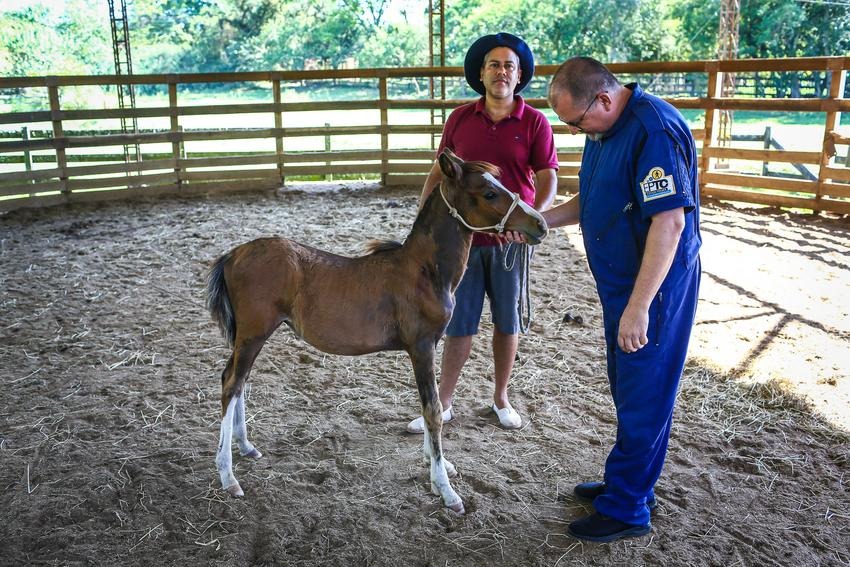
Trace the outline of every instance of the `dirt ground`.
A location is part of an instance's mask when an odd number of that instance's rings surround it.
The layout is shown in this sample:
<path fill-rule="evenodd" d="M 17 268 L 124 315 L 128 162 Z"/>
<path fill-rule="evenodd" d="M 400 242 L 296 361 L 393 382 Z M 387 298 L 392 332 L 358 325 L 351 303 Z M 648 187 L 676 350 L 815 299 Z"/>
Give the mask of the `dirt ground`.
<path fill-rule="evenodd" d="M 850 221 L 717 206 L 703 208 L 703 286 L 690 363 L 685 375 L 651 535 L 607 545 L 581 543 L 565 535 L 566 524 L 590 510 L 570 495 L 575 483 L 600 477 L 616 424 L 605 377 L 600 309 L 576 228 L 554 231 L 538 249 L 532 271 L 534 322 L 522 341 L 510 395 L 526 423 L 520 431 L 503 431 L 487 408 L 492 394 L 491 325 L 485 324 L 459 386 L 455 407 L 458 418 L 444 429 L 444 447 L 461 474 L 452 483 L 466 503 L 466 516 L 452 515 L 429 491 L 428 470 L 421 465 L 421 438 L 403 432 L 419 407 L 407 355 L 393 352 L 357 357 L 325 356 L 281 328 L 268 343 L 255 364 L 248 401 L 249 436 L 265 456 L 257 461 L 233 460 L 247 498 L 234 500 L 222 493 L 213 463 L 219 428 L 219 375 L 229 351 L 203 306 L 203 277 L 210 262 L 237 243 L 275 233 L 346 255 L 359 255 L 367 238 L 404 238 L 415 216 L 416 191 L 351 184 L 339 187 L 290 187 L 283 193 L 82 205 L 0 215 L 0 376 L 8 388 L 0 400 L 0 565 L 562 565 L 837 566 L 850 564 L 850 315 Z"/>

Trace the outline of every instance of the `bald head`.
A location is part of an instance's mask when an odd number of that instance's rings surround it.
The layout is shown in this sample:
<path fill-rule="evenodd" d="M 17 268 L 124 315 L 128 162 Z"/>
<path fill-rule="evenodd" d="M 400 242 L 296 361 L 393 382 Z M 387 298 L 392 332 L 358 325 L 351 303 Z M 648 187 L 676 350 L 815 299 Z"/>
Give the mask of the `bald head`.
<path fill-rule="evenodd" d="M 587 104 L 599 93 L 603 91 L 614 92 L 621 86 L 612 73 L 601 62 L 589 57 L 574 57 L 569 59 L 558 68 L 551 81 L 549 87 L 548 97 L 550 105 L 554 104 L 556 98 L 564 94 L 568 94 L 571 100 L 577 104 Z"/>

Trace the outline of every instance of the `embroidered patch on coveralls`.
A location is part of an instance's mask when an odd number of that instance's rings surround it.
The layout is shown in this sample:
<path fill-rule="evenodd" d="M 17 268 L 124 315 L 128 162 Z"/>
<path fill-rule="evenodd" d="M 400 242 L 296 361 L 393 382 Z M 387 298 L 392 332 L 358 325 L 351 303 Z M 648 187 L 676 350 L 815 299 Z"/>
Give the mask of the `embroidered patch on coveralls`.
<path fill-rule="evenodd" d="M 663 168 L 659 167 L 653 167 L 640 185 L 643 196 L 644 202 L 650 201 L 676 194 L 676 189 L 672 175 L 665 175 Z"/>

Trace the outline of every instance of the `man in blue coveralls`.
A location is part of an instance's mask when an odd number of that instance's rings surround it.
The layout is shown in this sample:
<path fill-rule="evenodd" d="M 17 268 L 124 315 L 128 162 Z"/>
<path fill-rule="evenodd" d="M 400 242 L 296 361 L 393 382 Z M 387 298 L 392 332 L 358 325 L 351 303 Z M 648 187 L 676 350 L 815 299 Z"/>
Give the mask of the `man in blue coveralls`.
<path fill-rule="evenodd" d="M 578 484 L 573 491 L 578 498 L 592 501 L 596 512 L 569 524 L 568 533 L 580 539 L 604 542 L 647 534 L 651 530 L 650 513 L 656 506 L 654 487 L 664 464 L 677 389 L 684 365 L 695 314 L 700 276 L 699 197 L 695 143 L 684 117 L 668 103 L 643 91 L 637 84 L 622 85 L 598 60 L 577 56 L 564 63 L 555 74 L 549 88 L 549 102 L 557 117 L 575 133 L 587 134 L 580 170 L 578 196 L 543 213 L 551 228 L 580 222 L 586 253 L 603 309 L 608 376 L 618 422 L 616 441 L 606 461 L 603 481 Z"/>

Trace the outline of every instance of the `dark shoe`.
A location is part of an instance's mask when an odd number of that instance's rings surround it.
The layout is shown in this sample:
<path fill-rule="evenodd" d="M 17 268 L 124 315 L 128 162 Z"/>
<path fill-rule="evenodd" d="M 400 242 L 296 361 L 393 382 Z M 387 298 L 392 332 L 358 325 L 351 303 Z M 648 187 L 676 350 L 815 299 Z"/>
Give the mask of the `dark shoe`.
<path fill-rule="evenodd" d="M 576 485 L 574 489 L 574 494 L 577 498 L 588 501 L 592 501 L 598 496 L 602 495 L 605 491 L 606 486 L 604 482 L 587 482 Z M 654 496 L 647 500 L 647 506 L 651 513 L 653 511 L 658 507 L 657 500 Z"/>
<path fill-rule="evenodd" d="M 584 540 L 602 543 L 611 542 L 622 538 L 644 536 L 651 531 L 651 524 L 640 525 L 628 524 L 598 513 L 594 513 L 588 516 L 572 522 L 568 525 L 568 533 L 574 537 Z"/>

